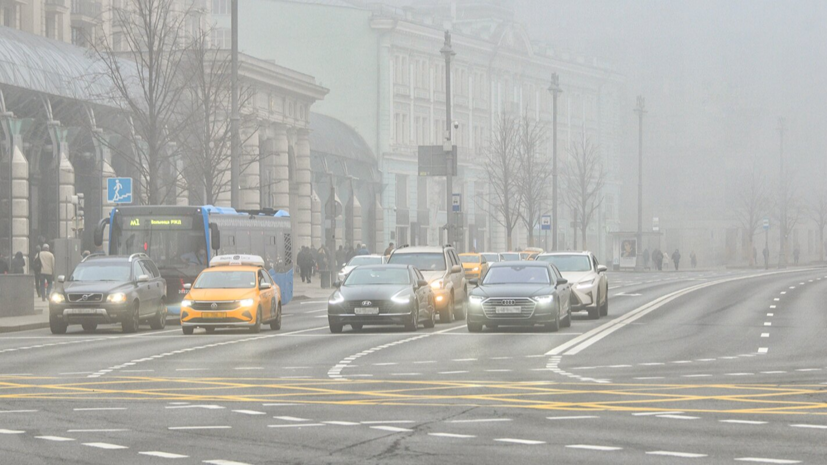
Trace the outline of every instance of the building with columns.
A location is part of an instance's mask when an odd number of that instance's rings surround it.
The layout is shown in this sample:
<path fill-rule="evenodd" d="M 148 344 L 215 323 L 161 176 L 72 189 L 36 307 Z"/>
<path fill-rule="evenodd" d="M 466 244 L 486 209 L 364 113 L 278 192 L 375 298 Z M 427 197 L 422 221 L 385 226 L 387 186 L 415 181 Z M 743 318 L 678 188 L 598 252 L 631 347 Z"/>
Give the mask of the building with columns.
<path fill-rule="evenodd" d="M 589 229 L 588 246 L 603 258 L 609 253 L 605 233 L 619 229 L 618 208 L 621 180 L 619 166 L 622 136 L 620 121 L 630 115 L 623 105 L 624 79 L 601 60 L 574 55 L 533 40 L 501 1 L 471 0 L 397 8 L 375 3 L 334 0 L 246 0 L 240 10 L 242 50 L 323 77 L 323 84 L 332 90 L 330 96 L 315 106 L 315 111 L 338 118 L 361 133 L 378 159 L 381 178 L 381 203 L 384 207 L 383 243 L 440 244 L 441 228 L 446 222 L 445 178 L 419 178 L 417 167 L 417 145 L 442 145 L 445 128 L 445 64 L 441 52 L 444 30 L 452 30 L 455 55 L 452 69 L 453 119 L 459 123 L 453 138 L 459 149 L 459 174 L 454 181 L 454 192 L 463 194 L 463 238 L 460 248 L 505 250 L 505 232 L 478 201 L 488 193 L 480 157 L 499 114 L 527 115 L 551 125 L 552 109 L 549 87 L 551 73 L 558 72 L 563 92 L 559 100 L 559 151 L 562 165 L 570 142 L 583 136 L 593 140 L 600 148 L 607 175 L 602 204 Z M 561 205 L 560 235 L 562 244 L 573 245 L 570 212 Z M 525 246 L 526 230 L 516 230 L 514 246 Z M 219 27 L 229 25 L 229 16 L 213 13 Z"/>

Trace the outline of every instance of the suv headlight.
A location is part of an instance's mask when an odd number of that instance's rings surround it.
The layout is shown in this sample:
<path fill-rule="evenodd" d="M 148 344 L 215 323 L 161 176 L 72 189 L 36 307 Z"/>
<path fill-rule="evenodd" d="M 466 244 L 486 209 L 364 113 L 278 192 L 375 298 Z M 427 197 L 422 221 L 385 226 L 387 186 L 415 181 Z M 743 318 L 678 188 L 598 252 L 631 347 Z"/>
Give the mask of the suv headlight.
<path fill-rule="evenodd" d="M 50 298 L 51 302 L 57 304 L 65 302 L 65 297 L 63 294 L 55 292 L 51 294 Z"/>
<path fill-rule="evenodd" d="M 329 304 L 334 304 L 334 305 L 342 303 L 345 300 L 342 294 L 338 291 L 334 292 L 334 293 L 329 300 Z"/>
<path fill-rule="evenodd" d="M 551 295 L 544 295 L 542 296 L 535 296 L 534 299 L 538 304 L 545 305 L 550 304 L 553 300 L 553 296 Z"/>
<path fill-rule="evenodd" d="M 407 291 L 402 291 L 393 296 L 391 299 L 394 303 L 401 304 L 406 304 L 410 302 L 410 295 L 405 292 Z"/>
<path fill-rule="evenodd" d="M 472 305 L 481 305 L 484 299 L 484 297 L 480 296 L 475 296 L 471 295 L 473 296 L 469 296 L 469 303 Z"/>
<path fill-rule="evenodd" d="M 107 302 L 112 303 L 118 304 L 123 303 L 126 301 L 126 295 L 123 293 L 115 293 L 107 296 Z"/>
<path fill-rule="evenodd" d="M 439 279 L 430 283 L 431 288 L 434 289 L 444 289 L 444 279 Z"/>
<path fill-rule="evenodd" d="M 244 299 L 239 302 L 239 303 L 241 307 L 250 307 L 254 305 L 254 300 L 252 299 Z"/>
<path fill-rule="evenodd" d="M 585 281 L 583 281 L 577 284 L 577 289 L 587 289 L 593 286 L 594 282 L 595 282 L 596 278 L 592 278 L 592 279 Z"/>

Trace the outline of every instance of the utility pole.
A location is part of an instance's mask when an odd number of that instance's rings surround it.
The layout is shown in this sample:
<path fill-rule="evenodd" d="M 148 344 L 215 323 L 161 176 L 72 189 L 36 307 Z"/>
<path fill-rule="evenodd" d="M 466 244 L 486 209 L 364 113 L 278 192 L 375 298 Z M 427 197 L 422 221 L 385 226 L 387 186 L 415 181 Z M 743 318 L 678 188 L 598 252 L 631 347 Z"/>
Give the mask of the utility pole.
<path fill-rule="evenodd" d="M 635 271 L 643 271 L 643 264 L 640 250 L 642 246 L 642 229 L 643 207 L 643 182 L 642 178 L 643 162 L 643 117 L 646 112 L 645 107 L 645 98 L 641 95 L 637 97 L 637 105 L 634 111 L 638 114 L 639 120 L 639 167 L 638 190 L 638 218 L 637 231 L 636 258 Z"/>
<path fill-rule="evenodd" d="M 239 180 L 240 173 L 239 162 L 240 152 L 239 117 L 238 60 L 238 0 L 231 0 L 231 113 L 231 207 L 238 209 L 240 205 Z"/>
<path fill-rule="evenodd" d="M 784 145 L 785 119 L 779 116 L 778 129 L 780 137 L 780 153 L 779 186 L 780 190 L 779 194 L 780 210 L 780 226 L 779 230 L 780 234 L 779 268 L 785 268 L 787 264 L 786 260 L 787 242 L 786 233 L 787 235 L 787 215 L 788 201 L 784 171 Z"/>
<path fill-rule="evenodd" d="M 452 114 L 451 71 L 451 61 L 456 54 L 453 50 L 451 40 L 451 32 L 446 29 L 445 34 L 444 44 L 440 52 L 445 58 L 445 67 L 446 87 L 445 91 L 446 101 L 446 129 L 443 147 L 446 153 L 446 161 L 447 165 L 446 174 L 446 243 L 450 245 L 454 244 L 454 230 L 452 205 L 453 195 L 453 187 L 452 183 L 453 167 Z"/>
<path fill-rule="evenodd" d="M 551 77 L 551 83 L 548 90 L 552 93 L 553 103 L 553 124 L 552 177 L 553 178 L 552 187 L 552 250 L 557 252 L 558 248 L 558 171 L 557 142 L 557 119 L 558 97 L 562 90 L 559 84 L 559 74 L 553 73 Z"/>

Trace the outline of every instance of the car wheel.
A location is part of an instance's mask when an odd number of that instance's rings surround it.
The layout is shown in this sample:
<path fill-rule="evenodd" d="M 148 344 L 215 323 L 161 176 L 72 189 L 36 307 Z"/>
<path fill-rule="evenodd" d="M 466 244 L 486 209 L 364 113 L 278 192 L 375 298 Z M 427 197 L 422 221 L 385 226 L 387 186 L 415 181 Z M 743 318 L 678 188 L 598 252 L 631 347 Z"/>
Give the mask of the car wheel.
<path fill-rule="evenodd" d="M 569 307 L 566 314 L 565 318 L 563 319 L 561 323 L 561 327 L 566 328 L 567 328 L 571 327 L 572 321 L 571 308 Z"/>
<path fill-rule="evenodd" d="M 95 331 L 97 327 L 97 323 L 93 323 L 89 322 L 91 323 L 84 323 L 83 322 L 82 327 L 85 332 L 91 332 Z"/>
<path fill-rule="evenodd" d="M 559 304 L 557 310 L 555 313 L 553 321 L 544 325 L 544 329 L 548 332 L 555 332 L 559 331 L 560 327 L 560 311 Z"/>
<path fill-rule="evenodd" d="M 67 324 L 51 316 L 49 322 L 50 326 L 51 334 L 65 334 L 67 330 L 68 326 Z"/>
<path fill-rule="evenodd" d="M 467 310 L 467 303 L 468 299 L 467 294 L 467 288 L 464 293 L 465 297 L 461 303 L 459 310 L 455 310 L 455 319 L 458 320 L 463 320 L 466 318 Z"/>
<path fill-rule="evenodd" d="M 605 301 L 601 307 L 600 314 L 601 317 L 608 316 L 609 304 L 608 294 L 605 298 Z"/>
<path fill-rule="evenodd" d="M 439 312 L 439 319 L 440 323 L 452 323 L 454 314 L 453 311 L 454 305 L 453 300 L 447 305 L 445 309 Z"/>
<path fill-rule="evenodd" d="M 135 302 L 131 315 L 128 316 L 127 319 L 122 322 L 122 331 L 125 333 L 133 333 L 138 332 L 140 323 L 140 306 L 139 302 Z"/>
<path fill-rule="evenodd" d="M 405 330 L 410 332 L 418 329 L 418 313 L 415 308 L 411 313 L 409 320 L 404 325 Z"/>
<path fill-rule="evenodd" d="M 261 329 L 261 317 L 262 313 L 261 311 L 261 307 L 258 307 L 256 315 L 256 320 L 255 324 L 251 327 L 249 328 L 249 332 L 255 334 L 255 333 L 259 333 Z"/>
<path fill-rule="evenodd" d="M 155 316 L 149 322 L 151 329 L 156 330 L 161 330 L 165 328 L 166 324 L 166 305 L 162 299 L 160 307 L 157 312 Z"/>
<path fill-rule="evenodd" d="M 191 335 L 195 332 L 194 331 L 195 328 L 191 326 L 182 326 L 182 331 L 184 335 Z"/>
<path fill-rule="evenodd" d="M 271 330 L 279 330 L 281 329 L 282 321 L 282 308 L 280 303 L 279 302 L 277 309 L 277 315 L 275 319 L 270 322 L 270 326 Z"/>
<path fill-rule="evenodd" d="M 473 323 L 469 321 L 467 323 L 467 328 L 469 332 L 474 333 L 478 333 L 482 331 L 482 329 L 483 325 L 478 323 Z"/>
<path fill-rule="evenodd" d="M 597 295 L 593 307 L 588 308 L 587 311 L 590 319 L 599 319 L 601 312 L 600 297 L 601 296 Z"/>
<path fill-rule="evenodd" d="M 352 330 L 356 331 L 360 331 L 363 329 L 363 325 L 361 324 L 351 324 L 351 326 Z"/>
<path fill-rule="evenodd" d="M 433 306 L 432 305 L 429 309 L 429 317 L 422 325 L 426 328 L 434 328 L 435 324 L 435 310 Z"/>
<path fill-rule="evenodd" d="M 343 328 L 343 326 L 344 325 L 331 322 L 329 324 L 330 332 L 334 334 L 338 334 L 342 332 Z"/>

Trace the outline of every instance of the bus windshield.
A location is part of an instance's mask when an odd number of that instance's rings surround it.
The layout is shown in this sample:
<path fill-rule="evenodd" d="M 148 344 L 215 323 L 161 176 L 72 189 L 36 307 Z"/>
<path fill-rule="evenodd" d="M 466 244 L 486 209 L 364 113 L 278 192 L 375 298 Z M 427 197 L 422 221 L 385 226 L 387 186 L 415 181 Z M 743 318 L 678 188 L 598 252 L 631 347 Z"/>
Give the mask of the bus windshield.
<path fill-rule="evenodd" d="M 190 216 L 172 216 L 122 215 L 113 229 L 112 243 L 110 249 L 112 255 L 130 255 L 134 253 L 147 253 L 160 269 L 192 269 L 193 275 L 207 266 L 206 235 L 204 226 Z"/>

